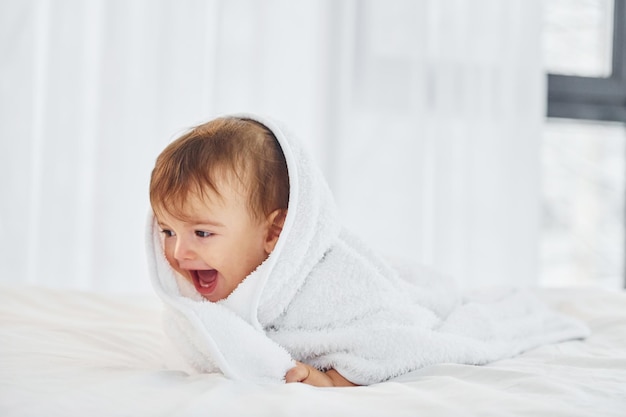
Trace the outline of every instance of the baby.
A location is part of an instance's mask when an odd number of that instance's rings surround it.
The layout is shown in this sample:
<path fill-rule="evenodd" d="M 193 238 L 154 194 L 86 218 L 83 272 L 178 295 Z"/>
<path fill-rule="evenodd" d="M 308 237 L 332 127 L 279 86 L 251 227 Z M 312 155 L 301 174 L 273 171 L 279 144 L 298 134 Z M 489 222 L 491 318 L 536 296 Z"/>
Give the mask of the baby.
<path fill-rule="evenodd" d="M 150 201 L 163 237 L 163 246 L 166 258 L 173 269 L 195 287 L 198 293 L 208 301 L 216 302 L 227 298 L 247 276 L 263 263 L 274 248 L 284 225 L 289 201 L 289 178 L 285 158 L 274 134 L 263 125 L 255 121 L 231 117 L 217 119 L 197 127 L 169 145 L 159 156 L 152 174 L 150 186 Z M 302 382 L 319 386 L 339 386 L 354 385 L 332 368 L 323 373 L 310 366 L 298 362 L 286 375 L 286 382 Z"/>
<path fill-rule="evenodd" d="M 159 156 L 151 176 L 150 197 L 153 214 L 149 218 L 147 247 L 153 285 L 166 304 L 166 331 L 192 369 L 202 372 L 220 371 L 234 379 L 280 382 L 301 382 L 318 386 L 365 385 L 384 381 L 426 366 L 447 362 L 482 364 L 514 355 L 540 345 L 585 336 L 588 331 L 581 323 L 545 308 L 537 299 L 522 291 L 512 291 L 495 299 L 460 299 L 446 281 L 422 268 L 404 269 L 392 266 L 341 227 L 331 194 L 321 174 L 297 140 L 282 125 L 270 119 L 253 115 L 222 117 L 194 128 L 168 146 Z"/>

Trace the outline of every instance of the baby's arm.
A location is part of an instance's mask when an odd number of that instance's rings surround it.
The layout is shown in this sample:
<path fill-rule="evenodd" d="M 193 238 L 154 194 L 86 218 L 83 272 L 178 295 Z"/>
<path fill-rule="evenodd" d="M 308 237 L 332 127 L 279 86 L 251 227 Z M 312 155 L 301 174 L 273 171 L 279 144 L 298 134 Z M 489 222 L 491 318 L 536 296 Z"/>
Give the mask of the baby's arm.
<path fill-rule="evenodd" d="M 322 387 L 357 386 L 346 379 L 334 369 L 330 369 L 324 373 L 311 366 L 296 361 L 296 366 L 290 369 L 287 373 L 285 377 L 287 383 L 296 382 L 300 382 L 315 386 Z"/>

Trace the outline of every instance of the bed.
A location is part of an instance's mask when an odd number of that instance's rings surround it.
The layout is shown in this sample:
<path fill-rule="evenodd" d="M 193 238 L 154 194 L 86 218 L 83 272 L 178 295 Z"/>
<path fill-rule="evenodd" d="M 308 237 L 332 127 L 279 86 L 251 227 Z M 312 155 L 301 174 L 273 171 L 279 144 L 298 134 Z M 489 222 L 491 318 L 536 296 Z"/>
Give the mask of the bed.
<path fill-rule="evenodd" d="M 536 292 L 555 308 L 584 320 L 593 331 L 590 338 L 540 347 L 516 357 L 481 366 L 446 364 L 428 367 L 380 384 L 351 388 L 317 388 L 301 384 L 255 385 L 231 381 L 219 374 L 191 374 L 173 364 L 169 344 L 161 330 L 159 300 L 151 297 L 131 297 L 22 286 L 0 285 L 0 416 L 296 416 L 458 416 L 626 416 L 626 292 L 595 289 L 543 289 Z"/>

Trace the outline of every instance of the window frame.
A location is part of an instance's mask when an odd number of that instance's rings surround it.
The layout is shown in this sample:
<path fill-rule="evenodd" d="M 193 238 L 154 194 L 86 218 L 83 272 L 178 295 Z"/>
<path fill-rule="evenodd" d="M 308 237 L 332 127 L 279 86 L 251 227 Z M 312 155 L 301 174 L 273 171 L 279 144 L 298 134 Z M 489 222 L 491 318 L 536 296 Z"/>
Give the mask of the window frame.
<path fill-rule="evenodd" d="M 613 27 L 612 69 L 610 77 L 593 77 L 573 76 L 549 73 L 547 75 L 547 88 L 548 92 L 547 109 L 547 117 L 619 122 L 626 123 L 626 0 L 614 0 L 613 18 L 614 22 Z"/>
<path fill-rule="evenodd" d="M 613 21 L 612 69 L 610 77 L 593 77 L 571 76 L 551 73 L 547 73 L 547 118 L 559 118 L 626 123 L 626 0 L 614 0 Z M 626 288 L 626 271 L 625 269 L 623 287 Z"/>

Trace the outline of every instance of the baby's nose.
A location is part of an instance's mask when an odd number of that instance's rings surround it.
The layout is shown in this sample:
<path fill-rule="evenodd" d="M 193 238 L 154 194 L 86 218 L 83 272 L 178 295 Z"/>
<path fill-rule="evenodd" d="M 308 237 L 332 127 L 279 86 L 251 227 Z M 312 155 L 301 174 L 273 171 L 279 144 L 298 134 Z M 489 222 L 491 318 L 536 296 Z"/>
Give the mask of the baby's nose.
<path fill-rule="evenodd" d="M 179 262 L 182 261 L 192 260 L 195 259 L 196 254 L 192 244 L 185 239 L 177 238 L 176 244 L 174 252 L 174 256 Z"/>

